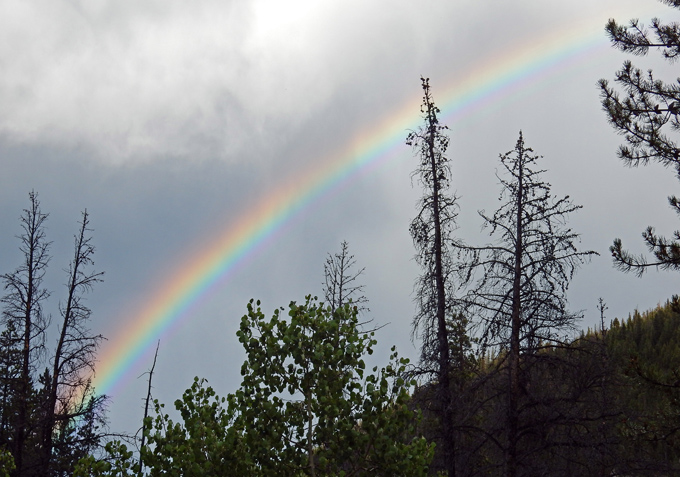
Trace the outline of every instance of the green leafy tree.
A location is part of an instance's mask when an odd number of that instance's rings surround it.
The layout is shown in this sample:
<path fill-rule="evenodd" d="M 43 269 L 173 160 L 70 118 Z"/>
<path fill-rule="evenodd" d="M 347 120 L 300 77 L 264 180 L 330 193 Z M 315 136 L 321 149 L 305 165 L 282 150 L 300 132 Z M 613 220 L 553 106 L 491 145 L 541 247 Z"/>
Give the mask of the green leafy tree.
<path fill-rule="evenodd" d="M 680 131 L 680 85 L 676 80 L 665 82 L 655 77 L 652 71 L 643 72 L 627 60 L 615 76 L 616 90 L 605 78 L 599 81 L 602 104 L 610 123 L 618 133 L 624 136 L 626 144 L 619 147 L 618 154 L 626 166 L 635 167 L 655 162 L 667 167 L 673 167 L 680 179 L 680 149 L 672 133 Z M 659 49 L 666 60 L 675 61 L 680 53 L 680 23 L 664 24 L 655 17 L 652 21 L 651 32 L 637 20 L 631 20 L 628 26 L 621 25 L 611 18 L 606 26 L 606 30 L 615 48 L 636 55 L 646 55 L 650 49 Z M 624 249 L 620 239 L 616 239 L 610 248 L 615 266 L 625 272 L 633 271 L 640 276 L 649 266 L 664 269 L 680 270 L 680 231 L 675 231 L 671 238 L 656 235 L 654 228 L 650 226 L 642 234 L 644 242 L 654 258 L 651 262 L 643 255 L 635 255 Z M 680 215 L 680 200 L 674 196 L 668 198 L 671 208 Z M 680 10 L 680 2 L 676 0 L 661 0 L 667 4 Z"/>
<path fill-rule="evenodd" d="M 432 447 L 416 434 L 414 413 L 409 408 L 409 384 L 402 379 L 407 360 L 393 354 L 389 365 L 370 374 L 365 371 L 364 354 L 371 354 L 376 342 L 372 332 L 361 333 L 358 329 L 357 309 L 346 305 L 333 311 L 308 297 L 304 305 L 290 303 L 287 321 L 277 309 L 271 319 L 266 319 L 260 308 L 251 301 L 237 334 L 247 353 L 247 359 L 242 368 L 243 384 L 232 399 L 239 413 L 235 421 L 254 464 L 265 475 L 391 475 L 426 475 Z"/>
<path fill-rule="evenodd" d="M 5 449 L 0 449 L 0 477 L 10 477 L 11 473 L 15 468 L 14 460 L 11 453 Z"/>
<path fill-rule="evenodd" d="M 155 400 L 154 405 L 156 416 L 145 420 L 146 443 L 140 450 L 145 469 L 143 473 L 140 461 L 126 445 L 118 440 L 106 444 L 106 459 L 98 460 L 91 456 L 82 459 L 76 469 L 75 476 L 135 476 L 139 475 L 189 477 L 258 475 L 243 447 L 242 439 L 233 426 L 233 410 L 228 408 L 225 398 L 220 398 L 211 387 L 206 385 L 206 381 L 195 378 L 194 382 L 174 404 L 182 420 L 175 423 L 166 411 L 164 405 Z"/>
<path fill-rule="evenodd" d="M 255 471 L 244 450 L 241 437 L 233 426 L 234 410 L 225 405 L 225 398 L 218 397 L 212 387 L 206 386 L 206 381 L 196 378 L 191 387 L 183 394 L 182 399 L 175 401 L 175 407 L 181 417 L 181 423 L 173 421 L 164 410 L 163 405 L 155 401 L 156 418 L 148 418 L 148 427 L 154 430 L 148 433 L 149 445 L 142 448 L 143 460 L 151 475 L 171 475 L 193 477 L 209 475 L 252 475 Z"/>
<path fill-rule="evenodd" d="M 141 451 L 147 475 L 196 476 L 211 475 L 298 476 L 426 476 L 434 447 L 417 433 L 418 414 L 410 409 L 409 383 L 402 379 L 407 361 L 393 353 L 391 363 L 368 374 L 363 358 L 376 343 L 372 332 L 359 332 L 356 308 L 345 305 L 334 310 L 308 297 L 303 305 L 290 303 L 287 320 L 279 308 L 269 320 L 256 303 L 250 302 L 237 334 L 248 355 L 242 367 L 243 382 L 238 391 L 222 399 L 200 379 L 174 404 L 182 419 L 175 423 L 157 402 L 155 419 L 147 418 L 147 444 Z M 82 460 L 76 472 L 77 476 L 118 476 L 137 475 L 141 466 L 124 444 L 117 442 L 108 445 L 108 458 L 98 461 L 93 456 Z"/>
<path fill-rule="evenodd" d="M 106 443 L 104 450 L 107 455 L 106 459 L 96 459 L 94 456 L 90 455 L 81 459 L 76 466 L 74 472 L 74 477 L 130 477 L 140 475 L 139 461 L 135 457 L 134 452 L 128 448 L 125 444 L 117 440 Z"/>

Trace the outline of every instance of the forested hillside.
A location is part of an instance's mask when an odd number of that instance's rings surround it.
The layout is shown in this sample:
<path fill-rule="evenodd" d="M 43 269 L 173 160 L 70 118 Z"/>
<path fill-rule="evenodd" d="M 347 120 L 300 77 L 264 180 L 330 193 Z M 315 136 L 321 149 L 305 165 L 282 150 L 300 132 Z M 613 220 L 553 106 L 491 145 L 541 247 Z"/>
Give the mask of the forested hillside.
<path fill-rule="evenodd" d="M 521 395 L 518 404 L 520 424 L 517 440 L 517 449 L 522 475 L 671 475 L 679 471 L 680 441 L 677 434 L 680 429 L 680 345 L 677 338 L 680 331 L 680 316 L 676 297 L 662 306 L 644 313 L 636 312 L 626 319 L 616 319 L 602 329 L 584 331 L 579 338 L 563 345 L 546 347 L 532 356 L 525 356 Z M 504 475 L 504 419 L 505 401 L 502 397 L 508 382 L 503 372 L 507 364 L 507 353 L 490 356 L 486 356 L 474 362 L 474 370 L 463 378 L 464 386 L 458 389 L 456 404 L 456 467 L 458 475 Z M 424 433 L 431 439 L 437 439 L 435 415 L 428 412 L 432 389 L 426 386 L 418 389 L 413 399 L 425 409 Z M 436 453 L 434 465 L 440 465 L 443 457 Z"/>

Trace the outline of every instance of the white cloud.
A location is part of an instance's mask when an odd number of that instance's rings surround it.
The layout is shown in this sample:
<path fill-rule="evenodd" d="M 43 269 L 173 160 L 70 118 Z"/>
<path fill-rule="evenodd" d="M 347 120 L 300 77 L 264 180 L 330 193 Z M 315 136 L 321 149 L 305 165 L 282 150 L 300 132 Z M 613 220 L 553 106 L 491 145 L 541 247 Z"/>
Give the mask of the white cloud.
<path fill-rule="evenodd" d="M 0 22 L 0 63 L 3 73 L 0 83 L 0 133 L 17 142 L 88 147 L 93 156 L 117 162 L 166 156 L 238 158 L 243 150 L 262 143 L 274 123 L 290 132 L 347 86 L 375 80 L 376 69 L 433 55 L 427 45 L 445 30 L 453 6 L 448 2 L 434 2 L 427 7 L 414 9 L 410 2 L 321 2 L 306 0 L 287 2 L 263 0 L 253 2 L 107 1 L 44 1 L 28 2 L 4 0 Z M 380 79 L 387 88 L 392 78 Z"/>

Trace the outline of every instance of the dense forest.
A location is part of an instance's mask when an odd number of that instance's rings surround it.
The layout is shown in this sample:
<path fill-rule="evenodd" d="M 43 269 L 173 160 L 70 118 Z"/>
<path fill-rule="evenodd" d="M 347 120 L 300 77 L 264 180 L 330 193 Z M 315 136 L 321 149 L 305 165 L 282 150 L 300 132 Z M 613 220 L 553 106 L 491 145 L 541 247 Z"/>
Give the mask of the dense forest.
<path fill-rule="evenodd" d="M 102 336 L 90 330 L 90 310 L 83 299 L 103 277 L 94 267 L 94 248 L 86 210 L 77 229 L 59 307 L 52 314 L 43 309 L 51 292 L 42 283 L 52 256 L 39 194 L 30 191 L 28 207 L 20 214 L 19 267 L 0 276 L 3 285 L 0 348 L 0 476 L 130 476 L 135 475 L 338 476 L 383 475 L 511 476 L 680 475 L 680 297 L 674 295 L 655 309 L 610 319 L 604 299 L 599 301 L 600 323 L 594 329 L 578 330 L 582 314 L 569 310 L 567 296 L 571 279 L 597 252 L 579 249 L 579 234 L 569 227 L 569 220 L 582 206 L 553 194 L 539 156 L 527 143 L 521 130 L 513 148 L 498 157 L 499 206 L 494 212 L 479 212 L 485 227 L 477 244 L 456 237 L 459 203 L 453 190 L 457 180 L 450 167 L 448 127 L 442 124 L 429 79 L 422 78 L 421 127 L 405 135 L 417 161 L 411 179 L 423 191 L 409 229 L 421 275 L 415 278 L 415 306 L 411 333 L 421 352 L 417 363 L 399 356 L 395 347 L 383 366 L 367 367 L 367 358 L 378 343 L 359 267 L 346 242 L 325 260 L 322 298 L 310 295 L 266 316 L 257 300 L 250 300 L 236 334 L 247 355 L 241 368 L 241 386 L 222 397 L 199 376 L 169 410 L 151 395 L 153 367 L 148 375 L 149 391 L 138 434 L 112 435 L 107 431 L 106 400 L 91 384 Z M 680 149 L 669 134 L 680 130 L 680 89 L 677 83 L 665 83 L 625 62 L 612 84 L 600 79 L 599 86 L 605 117 L 624 140 L 617 153 L 626 165 L 636 166 L 654 162 L 673 167 L 680 178 Z M 614 47 L 637 56 L 658 48 L 670 62 L 680 53 L 680 25 L 654 19 L 649 31 L 635 19 L 626 27 L 612 20 L 605 27 Z M 648 227 L 642 234 L 650 256 L 630 254 L 616 238 L 610 249 L 615 268 L 642 276 L 650 269 L 680 271 L 680 230 L 667 239 Z M 669 206 L 680 214 L 680 198 L 669 197 Z M 661 1 L 680 10 L 680 0 Z"/>

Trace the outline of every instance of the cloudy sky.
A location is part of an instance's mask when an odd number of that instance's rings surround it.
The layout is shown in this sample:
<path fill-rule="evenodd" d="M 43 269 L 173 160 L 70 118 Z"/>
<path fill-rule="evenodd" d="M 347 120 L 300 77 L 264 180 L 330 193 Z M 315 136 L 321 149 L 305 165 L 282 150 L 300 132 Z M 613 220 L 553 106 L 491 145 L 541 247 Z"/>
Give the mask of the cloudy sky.
<path fill-rule="evenodd" d="M 665 199 L 678 190 L 672 172 L 655 165 L 642 169 L 625 169 L 614 154 L 621 139 L 608 125 L 598 102 L 597 79 L 611 78 L 627 56 L 610 48 L 602 30 L 608 18 L 674 19 L 674 11 L 655 0 L 535 0 L 357 1 L 218 1 L 0 0 L 0 243 L 0 270 L 7 273 L 18 266 L 18 219 L 32 189 L 38 192 L 44 211 L 49 212 L 48 233 L 54 255 L 46 282 L 54 293 L 46 307 L 56 317 L 79 213 L 87 207 L 94 233 L 96 269 L 107 274 L 87 300 L 93 311 L 92 328 L 108 337 L 101 355 L 125 342 L 146 304 L 200 255 L 283 187 L 308 189 L 314 184 L 303 179 L 331 162 L 363 156 L 369 165 L 324 188 L 206 293 L 162 335 L 153 396 L 171 404 L 197 375 L 208 378 L 222 395 L 237 388 L 243 353 L 234 335 L 249 298 L 261 299 L 266 312 L 321 291 L 324 258 L 346 239 L 364 275 L 373 320 L 388 325 L 377 334 L 385 352 L 394 343 L 402 354 L 416 358 L 418 343 L 410 342 L 413 282 L 418 273 L 408 229 L 420 191 L 411 185 L 410 174 L 417 161 L 402 139 L 418 122 L 421 75 L 427 76 L 450 129 L 454 188 L 462 199 L 458 235 L 473 244 L 486 241 L 477 210 L 496 208 L 498 155 L 513 149 L 519 130 L 543 161 L 555 195 L 569 195 L 585 208 L 571 218 L 571 226 L 582 235 L 582 247 L 602 254 L 578 272 L 570 291 L 571 309 L 584 311 L 583 328 L 597 323 L 597 298 L 607 301 L 609 319 L 652 307 L 678 292 L 674 273 L 650 272 L 642 280 L 613 270 L 607 248 L 617 236 L 633 251 L 643 252 L 640 234 L 648 224 L 667 234 L 678 224 Z M 146 383 L 140 376 L 152 363 L 148 352 L 128 370 L 113 391 L 110 415 L 113 430 L 134 431 L 140 422 Z M 675 80 L 676 69 L 652 55 L 633 61 Z M 379 153 L 368 154 L 369 146 L 379 146 Z"/>

